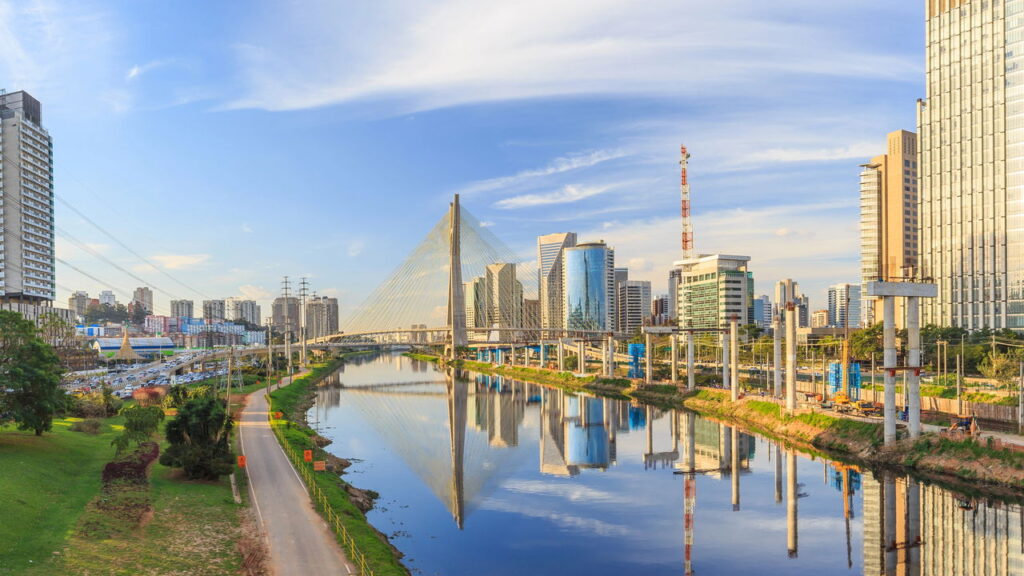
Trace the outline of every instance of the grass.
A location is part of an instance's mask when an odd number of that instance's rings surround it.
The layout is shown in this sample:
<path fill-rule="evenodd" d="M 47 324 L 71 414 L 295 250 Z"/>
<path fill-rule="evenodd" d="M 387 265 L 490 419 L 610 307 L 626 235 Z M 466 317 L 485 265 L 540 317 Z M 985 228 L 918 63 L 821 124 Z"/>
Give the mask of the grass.
<path fill-rule="evenodd" d="M 0 574 L 21 574 L 34 567 L 45 573 L 61 573 L 46 567 L 52 567 L 56 552 L 62 548 L 88 503 L 100 491 L 102 467 L 115 455 L 110 443 L 120 427 L 121 419 L 106 419 L 98 436 L 69 431 L 71 424 L 79 419 L 55 419 L 53 430 L 38 438 L 30 432 L 20 432 L 11 427 L 0 427 L 0 470 L 4 470 L 0 484 L 0 502 L 4 503 L 0 534 L 3 550 L 0 556 Z"/>
<path fill-rule="evenodd" d="M 370 525 L 365 516 L 350 500 L 343 480 L 335 474 L 322 472 L 313 473 L 311 464 L 299 460 L 295 465 L 311 473 L 315 483 L 325 497 L 358 549 L 364 556 L 375 576 L 405 576 L 410 573 L 401 563 L 395 549 Z M 304 407 L 313 387 L 320 379 L 334 371 L 343 358 L 327 364 L 315 367 L 308 376 L 296 380 L 291 384 L 271 393 L 271 411 L 283 412 L 287 419 L 271 421 L 279 440 L 287 447 L 299 454 L 304 450 L 314 450 L 315 459 L 323 459 L 326 453 L 311 441 L 314 431 L 304 425 Z"/>
<path fill-rule="evenodd" d="M 53 572 L 41 571 L 37 573 L 94 574 L 128 575 L 137 574 L 174 574 L 235 575 L 239 570 L 242 558 L 235 544 L 241 535 L 241 517 L 243 505 L 235 504 L 227 478 L 217 482 L 196 482 L 183 480 L 180 471 L 154 463 L 149 494 L 153 507 L 153 518 L 144 526 L 118 531 L 117 537 L 100 539 L 73 534 L 66 552 Z"/>

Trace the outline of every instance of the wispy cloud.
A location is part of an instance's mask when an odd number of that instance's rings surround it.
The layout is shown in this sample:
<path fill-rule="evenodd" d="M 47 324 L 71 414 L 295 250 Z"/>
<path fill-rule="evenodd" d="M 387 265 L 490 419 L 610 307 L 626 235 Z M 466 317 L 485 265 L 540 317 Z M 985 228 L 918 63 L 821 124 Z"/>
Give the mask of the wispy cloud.
<path fill-rule="evenodd" d="M 164 269 L 176 270 L 192 268 L 204 263 L 210 259 L 210 254 L 165 254 L 152 256 L 151 259 L 157 261 Z"/>
<path fill-rule="evenodd" d="M 505 209 L 514 209 L 556 204 L 564 204 L 577 202 L 603 193 L 609 190 L 612 186 L 592 187 L 585 187 L 573 185 L 568 185 L 559 190 L 544 194 L 527 194 L 501 200 L 494 205 L 498 208 Z"/>
<path fill-rule="evenodd" d="M 592 167 L 605 162 L 623 157 L 627 155 L 623 150 L 596 150 L 567 155 L 556 158 L 547 165 L 541 168 L 524 170 L 513 175 L 494 178 L 471 183 L 458 190 L 459 194 L 468 195 L 484 192 L 506 189 L 559 174 Z"/>
<path fill-rule="evenodd" d="M 250 284 L 246 284 L 238 287 L 239 293 L 245 298 L 250 300 L 265 301 L 273 298 L 274 294 L 261 286 L 258 286 Z"/>
<path fill-rule="evenodd" d="M 921 70 L 917 62 L 872 50 L 871 44 L 854 44 L 843 11 L 823 3 L 794 2 L 787 6 L 767 5 L 759 0 L 738 0 L 730 3 L 672 0 L 624 3 L 613 0 L 575 0 L 553 3 L 542 0 L 527 0 L 480 9 L 477 3 L 465 0 L 450 0 L 422 4 L 393 2 L 394 9 L 379 11 L 392 17 L 353 18 L 330 3 L 315 5 L 300 15 L 271 10 L 250 33 L 252 40 L 236 46 L 245 91 L 229 107 L 280 110 L 309 108 L 368 99 L 402 99 L 411 110 L 431 109 L 468 103 L 570 95 L 721 95 L 740 87 L 766 85 L 782 89 L 791 75 L 885 79 L 906 82 Z M 887 10 L 885 0 L 866 0 L 863 9 Z"/>
<path fill-rule="evenodd" d="M 153 70 L 167 65 L 171 60 L 154 60 L 141 65 L 133 65 L 126 73 L 125 79 L 129 81 L 134 80 L 146 73 Z"/>
<path fill-rule="evenodd" d="M 349 243 L 346 251 L 349 257 L 354 257 L 358 256 L 364 252 L 365 246 L 365 242 L 362 240 L 354 240 Z"/>

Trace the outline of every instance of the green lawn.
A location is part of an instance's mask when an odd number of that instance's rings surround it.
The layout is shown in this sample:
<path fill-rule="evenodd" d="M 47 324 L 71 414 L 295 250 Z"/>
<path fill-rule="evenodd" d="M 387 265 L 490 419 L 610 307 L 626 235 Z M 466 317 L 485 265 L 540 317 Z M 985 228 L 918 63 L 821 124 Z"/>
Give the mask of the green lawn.
<path fill-rule="evenodd" d="M 115 454 L 110 442 L 114 435 L 111 426 L 120 424 L 120 419 L 106 419 L 101 434 L 94 436 L 68 430 L 73 419 L 54 420 L 54 430 L 38 438 L 30 432 L 20 432 L 11 427 L 0 427 L 0 502 L 5 503 L 0 524 L 0 575 L 22 574 L 32 567 L 51 566 L 57 552 L 61 549 L 87 504 L 100 490 L 102 468 Z M 44 567 L 39 573 L 48 573 Z"/>

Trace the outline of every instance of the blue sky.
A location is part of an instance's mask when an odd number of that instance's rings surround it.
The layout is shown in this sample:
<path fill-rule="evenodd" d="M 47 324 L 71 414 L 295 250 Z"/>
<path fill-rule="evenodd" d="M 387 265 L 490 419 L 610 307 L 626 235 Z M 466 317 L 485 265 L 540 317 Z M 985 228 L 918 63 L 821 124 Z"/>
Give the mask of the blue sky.
<path fill-rule="evenodd" d="M 43 102 L 43 120 L 54 139 L 56 193 L 163 270 L 159 273 L 58 202 L 57 226 L 90 249 L 59 236 L 58 256 L 126 293 L 140 283 L 90 252 L 99 253 L 155 286 L 157 313 L 166 313 L 169 296 L 196 299 L 245 295 L 269 304 L 283 275 L 309 275 L 313 290 L 338 297 L 350 310 L 390 273 L 440 218 L 453 193 L 511 247 L 532 259 L 538 234 L 576 230 L 582 240 L 604 239 L 616 248 L 617 261 L 664 293 L 669 263 L 679 257 L 678 146 L 690 147 L 697 251 L 750 254 L 758 291 L 767 293 L 776 279 L 792 276 L 821 308 L 827 284 L 858 280 L 858 165 L 884 150 L 886 132 L 914 128 L 915 99 L 923 96 L 923 2 L 789 0 L 769 3 L 757 0 L 527 1 L 513 3 L 377 1 L 94 2 L 89 0 L 0 0 L 0 88 L 27 90 Z M 104 286 L 58 264 L 58 299 L 66 303 L 66 288 L 99 292 Z"/>

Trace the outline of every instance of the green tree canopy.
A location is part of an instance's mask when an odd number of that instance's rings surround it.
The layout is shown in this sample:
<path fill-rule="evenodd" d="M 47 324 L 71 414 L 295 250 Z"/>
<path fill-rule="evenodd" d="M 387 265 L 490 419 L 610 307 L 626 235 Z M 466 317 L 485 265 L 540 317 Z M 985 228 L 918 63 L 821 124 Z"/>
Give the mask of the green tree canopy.
<path fill-rule="evenodd" d="M 160 424 L 164 419 L 164 413 L 161 407 L 155 406 L 143 406 L 135 404 L 123 407 L 119 413 L 125 417 L 124 430 L 121 434 L 111 442 L 116 447 L 118 456 L 129 448 L 131 443 L 140 444 L 151 439 L 152 435 L 158 430 Z"/>
<path fill-rule="evenodd" d="M 233 423 L 226 413 L 224 400 L 208 397 L 199 397 L 191 399 L 180 408 L 176 417 L 166 425 L 166 437 L 171 446 L 160 456 L 160 462 L 166 466 L 182 467 L 188 479 L 200 479 L 215 480 L 220 476 L 229 474 L 232 470 L 233 456 L 228 442 Z"/>
<path fill-rule="evenodd" d="M 64 392 L 60 387 L 61 370 L 59 360 L 52 348 L 41 339 L 34 324 L 17 313 L 9 311 L 0 311 L 0 413 L 6 413 L 15 420 L 20 430 L 33 430 L 37 436 L 51 429 L 54 414 L 65 404 Z"/>

